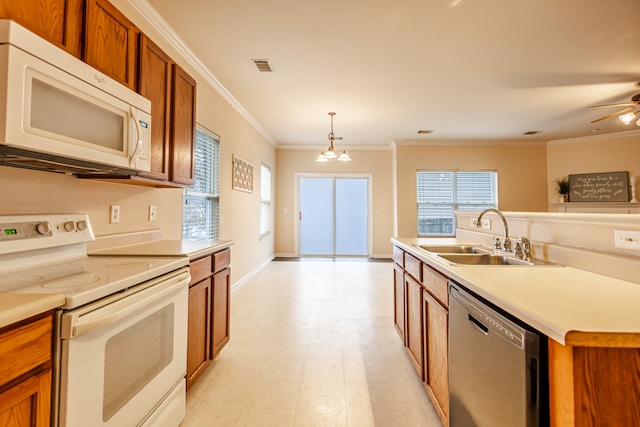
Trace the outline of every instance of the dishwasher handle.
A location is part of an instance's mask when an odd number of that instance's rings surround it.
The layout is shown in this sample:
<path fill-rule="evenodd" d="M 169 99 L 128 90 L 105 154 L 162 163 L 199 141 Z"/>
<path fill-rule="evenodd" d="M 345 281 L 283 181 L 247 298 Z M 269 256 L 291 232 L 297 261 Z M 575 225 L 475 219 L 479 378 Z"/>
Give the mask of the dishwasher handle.
<path fill-rule="evenodd" d="M 488 335 L 489 328 L 483 324 L 471 314 L 469 312 L 468 314 L 468 320 L 473 324 L 475 328 L 485 335 Z"/>

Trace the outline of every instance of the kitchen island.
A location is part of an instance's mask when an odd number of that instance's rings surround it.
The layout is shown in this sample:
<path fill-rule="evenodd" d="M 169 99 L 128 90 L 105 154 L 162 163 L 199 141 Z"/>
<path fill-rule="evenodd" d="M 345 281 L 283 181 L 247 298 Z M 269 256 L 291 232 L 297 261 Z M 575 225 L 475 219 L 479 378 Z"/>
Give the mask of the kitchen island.
<path fill-rule="evenodd" d="M 403 259 L 410 259 L 409 266 L 416 261 L 445 278 L 450 278 L 549 337 L 550 425 L 633 425 L 640 416 L 640 370 L 640 310 L 636 309 L 640 297 L 640 285 L 630 282 L 566 266 L 547 264 L 531 266 L 477 266 L 453 264 L 420 248 L 419 245 L 458 245 L 475 243 L 460 239 L 393 238 L 394 251 L 402 251 Z M 427 324 L 422 311 L 413 309 L 405 299 L 405 316 L 416 316 L 420 318 L 414 325 Z M 410 281 L 422 283 L 422 269 L 415 269 Z M 442 422 L 447 423 L 447 407 L 440 410 Z M 413 357 L 426 357 L 428 349 L 422 352 L 412 352 Z M 422 344 L 433 339 L 422 333 Z M 412 320 L 405 318 L 405 325 L 410 325 Z M 442 328 L 439 334 L 447 334 L 446 328 Z M 428 373 L 423 373 L 423 380 L 428 379 Z M 415 327 L 405 334 L 415 333 Z M 399 257 L 393 258 L 398 263 Z"/>

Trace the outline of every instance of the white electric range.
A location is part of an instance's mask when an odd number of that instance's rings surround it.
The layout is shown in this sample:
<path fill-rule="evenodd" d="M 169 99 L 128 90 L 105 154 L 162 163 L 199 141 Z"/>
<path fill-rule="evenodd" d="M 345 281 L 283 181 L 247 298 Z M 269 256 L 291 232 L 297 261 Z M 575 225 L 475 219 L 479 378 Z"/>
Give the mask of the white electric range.
<path fill-rule="evenodd" d="M 52 426 L 110 426 L 139 425 L 178 426 L 185 414 L 185 392 L 188 283 L 190 279 L 187 257 L 117 256 L 95 256 L 87 254 L 86 243 L 95 239 L 88 215 L 83 214 L 0 216 L 0 293 L 60 293 L 65 295 L 65 303 L 56 313 L 54 323 L 54 346 Z"/>

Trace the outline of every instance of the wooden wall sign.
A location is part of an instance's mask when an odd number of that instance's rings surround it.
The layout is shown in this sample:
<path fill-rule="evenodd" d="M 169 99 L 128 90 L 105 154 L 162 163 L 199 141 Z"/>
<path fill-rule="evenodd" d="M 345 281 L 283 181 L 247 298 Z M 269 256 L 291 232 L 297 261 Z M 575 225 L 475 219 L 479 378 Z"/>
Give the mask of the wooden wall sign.
<path fill-rule="evenodd" d="M 629 202 L 629 197 L 628 172 L 608 172 L 606 173 L 598 173 L 569 175 L 569 202 Z"/>

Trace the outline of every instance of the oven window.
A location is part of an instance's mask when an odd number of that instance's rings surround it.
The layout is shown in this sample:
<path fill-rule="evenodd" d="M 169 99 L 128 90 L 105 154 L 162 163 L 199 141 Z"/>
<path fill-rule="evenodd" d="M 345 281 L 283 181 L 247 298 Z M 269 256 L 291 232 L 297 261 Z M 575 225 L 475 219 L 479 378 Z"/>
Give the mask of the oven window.
<path fill-rule="evenodd" d="M 109 339 L 106 344 L 105 355 L 103 417 L 103 421 L 107 421 L 151 380 L 171 362 L 173 353 L 174 331 L 174 305 L 170 304 Z"/>

